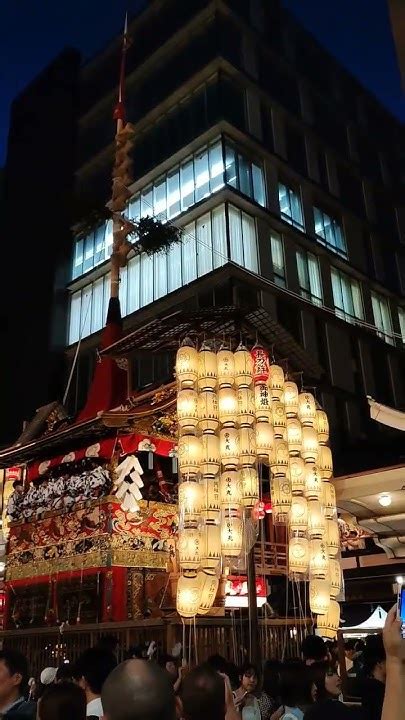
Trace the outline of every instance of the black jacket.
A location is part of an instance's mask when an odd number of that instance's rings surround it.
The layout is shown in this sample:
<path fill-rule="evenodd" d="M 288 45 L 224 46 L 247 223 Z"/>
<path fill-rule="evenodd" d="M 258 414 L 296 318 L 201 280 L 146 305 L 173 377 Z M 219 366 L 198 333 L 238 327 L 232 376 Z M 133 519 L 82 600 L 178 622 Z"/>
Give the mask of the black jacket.
<path fill-rule="evenodd" d="M 36 703 L 22 699 L 10 708 L 3 716 L 3 720 L 35 720 L 36 716 Z"/>

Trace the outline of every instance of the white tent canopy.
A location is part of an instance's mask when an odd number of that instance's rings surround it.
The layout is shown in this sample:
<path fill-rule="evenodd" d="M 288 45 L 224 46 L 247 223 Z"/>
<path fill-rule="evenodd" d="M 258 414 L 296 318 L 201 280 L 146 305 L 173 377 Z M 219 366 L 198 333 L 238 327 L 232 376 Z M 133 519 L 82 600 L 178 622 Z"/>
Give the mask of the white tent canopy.
<path fill-rule="evenodd" d="M 405 429 L 405 413 L 394 409 L 390 407 L 374 401 L 371 397 L 367 397 L 370 408 L 370 418 L 380 423 L 393 428 L 404 431 Z"/>
<path fill-rule="evenodd" d="M 378 606 L 368 619 L 358 625 L 349 627 L 342 627 L 343 632 L 349 631 L 359 631 L 374 630 L 383 629 L 387 615 L 387 612 L 380 606 Z"/>

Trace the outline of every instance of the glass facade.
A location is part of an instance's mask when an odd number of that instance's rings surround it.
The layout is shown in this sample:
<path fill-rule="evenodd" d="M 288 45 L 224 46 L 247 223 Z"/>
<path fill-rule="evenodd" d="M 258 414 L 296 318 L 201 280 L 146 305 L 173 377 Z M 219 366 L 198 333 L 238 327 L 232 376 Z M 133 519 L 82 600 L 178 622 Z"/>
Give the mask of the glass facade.
<path fill-rule="evenodd" d="M 279 201 L 281 217 L 287 222 L 300 229 L 304 228 L 301 200 L 299 191 L 294 190 L 279 182 Z"/>
<path fill-rule="evenodd" d="M 337 220 L 331 217 L 326 213 L 318 208 L 314 207 L 314 216 L 315 232 L 318 241 L 329 249 L 347 259 L 347 250 L 345 238 L 341 227 Z"/>
<path fill-rule="evenodd" d="M 377 335 L 390 344 L 394 344 L 392 321 L 391 316 L 388 298 L 385 297 L 374 292 L 371 292 L 371 297 L 374 320 L 377 330 Z"/>
<path fill-rule="evenodd" d="M 318 260 L 316 256 L 309 252 L 299 249 L 296 253 L 298 276 L 300 288 L 300 292 L 302 296 L 316 305 L 322 305 L 323 299 L 322 285 Z"/>
<path fill-rule="evenodd" d="M 271 252 L 274 278 L 274 282 L 279 286 L 285 288 L 286 286 L 285 261 L 283 241 L 280 235 L 272 230 L 270 238 L 271 242 Z"/>
<path fill-rule="evenodd" d="M 349 322 L 354 323 L 357 319 L 364 320 L 364 314 L 361 290 L 360 285 L 358 281 L 339 271 L 332 267 L 331 274 L 333 297 L 336 315 L 341 318 Z"/>
<path fill-rule="evenodd" d="M 405 344 L 405 308 L 401 307 L 398 308 L 398 313 L 400 328 L 402 343 Z"/>

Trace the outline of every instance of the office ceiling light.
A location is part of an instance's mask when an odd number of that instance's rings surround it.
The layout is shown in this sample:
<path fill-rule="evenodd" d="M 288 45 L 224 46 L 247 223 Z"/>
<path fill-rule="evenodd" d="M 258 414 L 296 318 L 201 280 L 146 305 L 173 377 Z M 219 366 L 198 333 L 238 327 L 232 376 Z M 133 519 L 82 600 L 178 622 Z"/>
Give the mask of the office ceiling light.
<path fill-rule="evenodd" d="M 392 498 L 390 493 L 382 493 L 379 497 L 378 501 L 381 506 L 386 507 L 390 506 L 392 501 Z"/>

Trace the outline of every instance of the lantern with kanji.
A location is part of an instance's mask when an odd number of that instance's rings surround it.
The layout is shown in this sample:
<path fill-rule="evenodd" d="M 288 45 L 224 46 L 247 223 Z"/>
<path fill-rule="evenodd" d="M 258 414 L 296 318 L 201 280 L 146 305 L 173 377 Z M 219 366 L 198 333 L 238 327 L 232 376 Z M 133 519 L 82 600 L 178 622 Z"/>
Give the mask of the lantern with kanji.
<path fill-rule="evenodd" d="M 251 351 L 251 354 L 253 362 L 253 380 L 255 384 L 262 383 L 267 383 L 269 375 L 269 356 L 267 351 L 260 345 L 256 344 Z"/>

